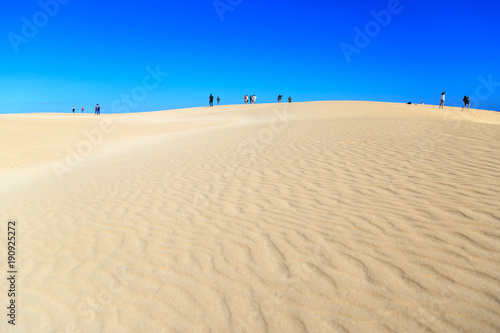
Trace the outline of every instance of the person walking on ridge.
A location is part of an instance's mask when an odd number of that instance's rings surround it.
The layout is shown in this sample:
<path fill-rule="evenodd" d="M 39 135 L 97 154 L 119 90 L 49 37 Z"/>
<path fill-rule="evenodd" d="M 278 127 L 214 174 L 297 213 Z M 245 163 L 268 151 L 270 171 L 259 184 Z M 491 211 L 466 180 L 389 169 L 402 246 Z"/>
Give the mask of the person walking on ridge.
<path fill-rule="evenodd" d="M 221 104 L 220 103 L 220 98 L 218 95 L 217 100 L 217 105 Z"/>
<path fill-rule="evenodd" d="M 464 96 L 463 100 L 464 104 L 464 106 L 462 110 L 463 112 L 466 107 L 467 107 L 468 110 L 470 106 L 470 97 Z"/>
<path fill-rule="evenodd" d="M 441 95 L 440 102 L 440 106 L 438 107 L 444 109 L 445 97 L 445 93 L 444 91 Z"/>
<path fill-rule="evenodd" d="M 209 99 L 209 106 L 213 107 L 211 106 L 213 106 L 214 98 L 212 94 L 210 94 Z"/>
<path fill-rule="evenodd" d="M 73 105 L 72 110 L 72 112 L 75 113 L 75 107 Z"/>

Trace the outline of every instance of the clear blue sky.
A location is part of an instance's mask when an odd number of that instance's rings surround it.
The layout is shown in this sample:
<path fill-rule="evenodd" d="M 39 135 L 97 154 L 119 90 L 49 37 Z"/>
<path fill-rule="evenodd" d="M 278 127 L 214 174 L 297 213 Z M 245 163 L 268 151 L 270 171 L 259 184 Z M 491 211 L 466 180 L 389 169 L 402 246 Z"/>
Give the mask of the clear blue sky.
<path fill-rule="evenodd" d="M 275 102 L 277 95 L 292 96 L 295 101 L 328 100 L 365 100 L 438 104 L 440 92 L 447 91 L 446 106 L 461 106 L 464 94 L 472 97 L 476 107 L 500 111 L 500 5 L 498 1 L 456 1 L 405 0 L 397 1 L 284 1 L 262 0 L 150 1 L 41 0 L 50 5 L 44 9 L 36 0 L 22 0 L 5 2 L 0 15 L 0 113 L 35 112 L 69 112 L 73 104 L 78 110 L 83 104 L 88 112 L 99 102 L 103 113 L 126 111 L 147 111 L 208 105 L 209 93 L 220 96 L 223 104 L 242 103 L 244 94 L 256 94 L 259 102 Z M 158 84 L 148 73 L 147 66 L 163 73 Z M 377 24 L 372 12 L 388 11 L 391 17 L 382 15 Z M 356 35 L 358 31 L 368 35 L 369 40 Z"/>

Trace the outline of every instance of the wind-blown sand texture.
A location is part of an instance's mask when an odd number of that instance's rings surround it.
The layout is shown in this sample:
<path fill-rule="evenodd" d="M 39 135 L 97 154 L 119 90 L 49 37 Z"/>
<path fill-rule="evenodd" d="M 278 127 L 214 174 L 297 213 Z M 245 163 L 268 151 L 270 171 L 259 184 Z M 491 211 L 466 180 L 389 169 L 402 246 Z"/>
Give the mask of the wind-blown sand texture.
<path fill-rule="evenodd" d="M 367 102 L 313 102 L 307 103 L 225 106 L 122 115 L 56 114 L 0 115 L 0 217 L 4 229 L 0 238 L 2 271 L 6 271 L 7 221 L 17 220 L 18 299 L 16 328 L 9 326 L 4 313 L 0 331 L 38 332 L 500 332 L 500 113 L 444 107 Z M 0 280 L 0 304 L 7 306 L 7 280 Z"/>

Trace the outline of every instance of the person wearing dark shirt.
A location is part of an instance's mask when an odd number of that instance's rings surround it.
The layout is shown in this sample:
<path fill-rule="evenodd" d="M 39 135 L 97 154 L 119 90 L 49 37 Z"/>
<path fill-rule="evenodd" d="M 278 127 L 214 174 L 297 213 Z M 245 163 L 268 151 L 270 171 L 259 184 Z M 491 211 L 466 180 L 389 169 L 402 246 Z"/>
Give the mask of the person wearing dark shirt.
<path fill-rule="evenodd" d="M 464 106 L 462 110 L 462 111 L 467 107 L 468 110 L 470 106 L 470 97 L 464 96 L 463 101 L 464 102 Z"/>

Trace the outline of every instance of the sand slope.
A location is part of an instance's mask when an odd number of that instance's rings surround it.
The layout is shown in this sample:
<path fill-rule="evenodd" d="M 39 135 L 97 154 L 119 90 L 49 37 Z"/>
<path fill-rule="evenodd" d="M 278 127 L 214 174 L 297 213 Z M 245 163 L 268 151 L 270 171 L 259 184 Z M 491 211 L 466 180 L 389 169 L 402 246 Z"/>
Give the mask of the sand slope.
<path fill-rule="evenodd" d="M 10 218 L 17 220 L 19 273 L 18 332 L 455 332 L 496 332 L 500 331 L 500 113 L 430 106 L 359 102 L 316 102 L 308 103 L 226 106 L 123 115 L 40 114 L 0 116 L 0 219 L 4 226 Z M 7 281 L 2 279 L 0 298 L 7 305 Z M 6 249 L 6 226 L 0 238 L 1 249 Z M 11 328 L 4 317 L 0 323 L 0 332 Z M 6 267 L 4 252 L 0 266 Z"/>

